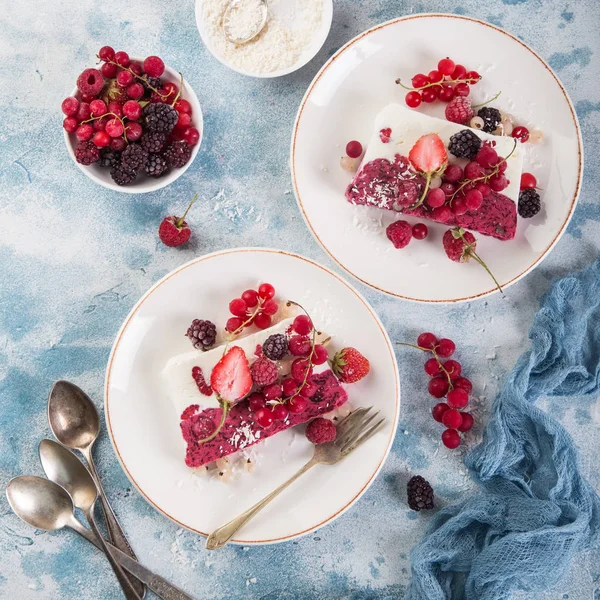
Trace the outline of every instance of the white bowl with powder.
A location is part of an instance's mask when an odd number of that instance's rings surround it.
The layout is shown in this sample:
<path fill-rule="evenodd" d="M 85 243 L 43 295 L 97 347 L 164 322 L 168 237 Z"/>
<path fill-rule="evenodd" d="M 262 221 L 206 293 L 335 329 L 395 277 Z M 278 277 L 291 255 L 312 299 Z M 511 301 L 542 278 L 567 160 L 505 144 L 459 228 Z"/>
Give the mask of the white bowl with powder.
<path fill-rule="evenodd" d="M 282 76 L 298 70 L 312 59 L 322 47 L 330 31 L 333 13 L 333 0 L 269 0 L 269 11 L 266 25 L 257 37 L 243 45 L 236 45 L 226 39 L 222 24 L 222 18 L 230 0 L 196 0 L 196 19 L 201 39 L 216 59 L 229 68 L 244 75 L 262 78 L 269 78 Z M 253 26 L 251 11 L 238 11 L 242 18 L 247 15 L 247 22 L 235 23 L 236 31 L 241 31 L 246 25 L 250 30 Z M 240 0 L 244 2 L 256 4 L 257 0 Z"/>

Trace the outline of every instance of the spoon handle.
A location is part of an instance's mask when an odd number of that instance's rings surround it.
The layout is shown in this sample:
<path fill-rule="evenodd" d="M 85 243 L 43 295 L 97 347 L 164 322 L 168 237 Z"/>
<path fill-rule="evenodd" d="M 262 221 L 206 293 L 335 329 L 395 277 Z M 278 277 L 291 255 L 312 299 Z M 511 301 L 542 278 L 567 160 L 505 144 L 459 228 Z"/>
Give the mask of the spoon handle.
<path fill-rule="evenodd" d="M 102 507 L 104 514 L 110 540 L 112 544 L 124 553 L 128 555 L 135 560 L 138 560 L 122 529 L 106 496 L 97 473 L 91 452 L 91 447 L 88 447 L 83 453 L 89 466 L 89 470 L 96 484 Z M 130 577 L 131 582 L 138 595 L 142 597 L 145 595 L 144 584 L 134 577 Z"/>
<path fill-rule="evenodd" d="M 128 600 L 141 600 L 141 596 L 134 589 L 129 579 L 108 548 L 97 526 L 94 515 L 95 501 L 88 510 L 85 511 L 86 517 L 92 529 L 99 541 L 102 549 L 104 552 L 120 584 L 125 597 Z"/>

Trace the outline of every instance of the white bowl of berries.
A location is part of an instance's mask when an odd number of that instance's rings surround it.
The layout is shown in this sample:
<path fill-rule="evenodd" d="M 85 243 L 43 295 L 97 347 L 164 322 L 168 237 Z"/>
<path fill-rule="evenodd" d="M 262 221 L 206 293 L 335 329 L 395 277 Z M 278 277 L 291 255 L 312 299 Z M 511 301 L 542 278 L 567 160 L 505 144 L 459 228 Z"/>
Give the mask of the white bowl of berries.
<path fill-rule="evenodd" d="M 202 141 L 203 117 L 199 101 L 195 93 L 179 73 L 170 68 L 157 56 L 150 56 L 143 60 L 131 58 L 123 51 L 115 52 L 111 47 L 105 46 L 97 53 L 102 65 L 98 68 L 87 68 L 78 77 L 76 86 L 71 95 L 62 102 L 63 126 L 66 146 L 75 163 L 90 179 L 107 188 L 126 193 L 147 193 L 167 186 L 183 174 L 195 159 Z"/>

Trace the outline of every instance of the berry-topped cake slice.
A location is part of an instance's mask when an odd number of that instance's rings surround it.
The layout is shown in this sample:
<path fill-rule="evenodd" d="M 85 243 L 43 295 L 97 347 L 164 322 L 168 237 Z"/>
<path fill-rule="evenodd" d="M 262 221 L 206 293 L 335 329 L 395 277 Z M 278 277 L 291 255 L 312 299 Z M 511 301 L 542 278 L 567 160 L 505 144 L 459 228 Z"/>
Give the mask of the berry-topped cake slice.
<path fill-rule="evenodd" d="M 166 395 L 171 399 L 179 418 L 183 438 L 187 445 L 186 464 L 192 468 L 207 465 L 257 443 L 275 434 L 331 412 L 345 403 L 348 397 L 341 383 L 354 383 L 367 375 L 370 368 L 369 361 L 353 348 L 345 348 L 334 354 L 328 364 L 327 335 L 315 328 L 310 318 L 298 304 L 289 301 L 282 306 L 273 298 L 276 290 L 268 284 L 263 284 L 258 291 L 248 290 L 239 298 L 232 300 L 229 306 L 233 316 L 228 321 L 223 339 L 218 339 L 216 326 L 211 321 L 195 319 L 186 333 L 195 350 L 170 358 L 161 374 Z"/>
<path fill-rule="evenodd" d="M 374 130 L 358 171 L 346 192 L 346 199 L 353 204 L 371 206 L 469 229 L 504 241 L 515 237 L 522 164 L 522 150 L 513 138 L 496 136 L 449 121 L 435 118 L 409 109 L 398 104 L 389 104 L 376 116 Z"/>

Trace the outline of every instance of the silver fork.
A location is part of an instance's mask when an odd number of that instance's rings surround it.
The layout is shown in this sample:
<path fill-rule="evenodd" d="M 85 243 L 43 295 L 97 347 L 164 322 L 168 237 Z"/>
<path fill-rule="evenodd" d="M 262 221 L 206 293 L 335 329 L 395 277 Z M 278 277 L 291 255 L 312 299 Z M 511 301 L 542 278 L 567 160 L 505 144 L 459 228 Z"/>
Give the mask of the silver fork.
<path fill-rule="evenodd" d="M 369 414 L 373 407 L 361 408 L 353 411 L 337 425 L 337 436 L 334 442 L 319 445 L 315 446 L 314 455 L 297 473 L 264 498 L 241 514 L 209 535 L 206 544 L 207 549 L 216 550 L 226 545 L 237 532 L 268 504 L 302 475 L 316 465 L 333 465 L 339 462 L 372 436 L 386 419 L 382 418 L 373 424 L 373 422 L 379 414 L 379 411 Z"/>

